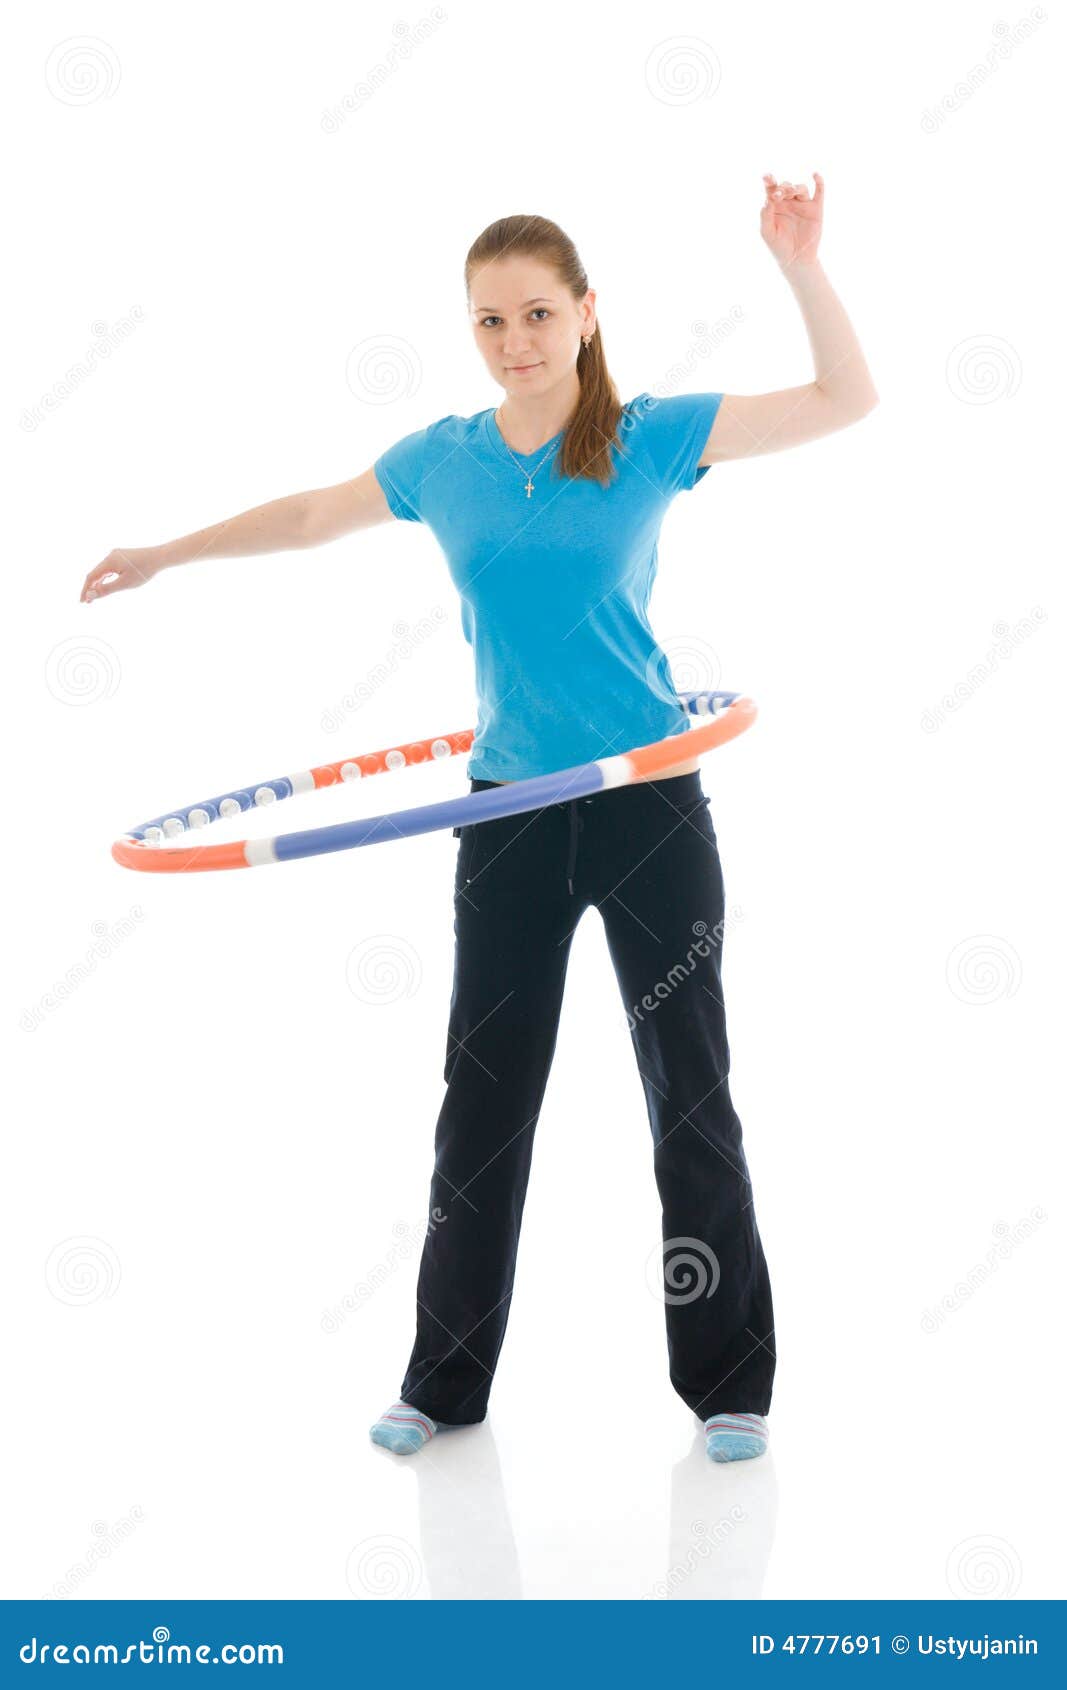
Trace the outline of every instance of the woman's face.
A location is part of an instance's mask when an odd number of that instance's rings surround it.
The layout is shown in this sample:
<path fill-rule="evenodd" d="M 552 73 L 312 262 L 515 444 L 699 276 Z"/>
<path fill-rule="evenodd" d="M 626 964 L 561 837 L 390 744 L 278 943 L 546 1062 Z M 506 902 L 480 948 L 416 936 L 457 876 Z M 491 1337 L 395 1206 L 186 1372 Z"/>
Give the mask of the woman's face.
<path fill-rule="evenodd" d="M 577 302 L 550 268 L 526 257 L 502 258 L 483 265 L 473 277 L 470 295 L 471 319 L 475 340 L 492 376 L 512 395 L 541 393 L 574 372 L 582 335 L 591 333 L 595 323 L 595 291 L 589 290 L 582 302 Z"/>

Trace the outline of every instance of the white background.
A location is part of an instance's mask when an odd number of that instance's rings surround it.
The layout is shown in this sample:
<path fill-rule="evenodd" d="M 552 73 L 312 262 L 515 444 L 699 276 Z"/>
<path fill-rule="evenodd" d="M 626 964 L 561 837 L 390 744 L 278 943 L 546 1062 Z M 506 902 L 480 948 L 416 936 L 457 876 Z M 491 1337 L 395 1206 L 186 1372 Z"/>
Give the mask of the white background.
<path fill-rule="evenodd" d="M 1062 490 L 1060 188 L 1050 135 L 1059 26 L 1039 12 L 897 5 L 875 30 L 853 6 L 488 6 L 205 5 L 172 14 L 128 4 L 34 7 L 6 54 L 8 285 L 7 791 L 5 1304 L 7 1597 L 1053 1597 L 1062 1319 Z M 410 1345 L 453 965 L 451 832 L 237 876 L 134 877 L 108 855 L 125 826 L 233 785 L 474 723 L 473 672 L 444 558 L 429 530 L 397 522 L 315 551 L 195 563 L 87 608 L 77 602 L 84 573 L 113 547 L 156 544 L 283 494 L 357 475 L 393 440 L 439 417 L 498 403 L 464 313 L 463 256 L 486 223 L 517 211 L 552 216 L 579 245 L 620 396 L 652 391 L 762 392 L 810 379 L 811 359 L 796 302 L 758 235 L 762 172 L 811 183 L 827 181 L 823 263 L 856 328 L 882 402 L 861 425 L 801 449 L 719 466 L 667 513 L 651 619 L 681 686 L 724 685 L 758 700 L 756 727 L 702 764 L 734 916 L 725 957 L 732 1077 L 774 1289 L 778 1366 L 766 1457 L 720 1469 L 668 1380 L 662 1309 L 644 1277 L 660 1228 L 644 1101 L 597 913 L 579 926 L 531 1178 L 512 1314 L 487 1422 L 404 1461 L 370 1445 L 367 1426 L 398 1393 Z M 305 799 L 258 821 L 265 833 L 461 794 L 468 783 L 460 760 Z"/>

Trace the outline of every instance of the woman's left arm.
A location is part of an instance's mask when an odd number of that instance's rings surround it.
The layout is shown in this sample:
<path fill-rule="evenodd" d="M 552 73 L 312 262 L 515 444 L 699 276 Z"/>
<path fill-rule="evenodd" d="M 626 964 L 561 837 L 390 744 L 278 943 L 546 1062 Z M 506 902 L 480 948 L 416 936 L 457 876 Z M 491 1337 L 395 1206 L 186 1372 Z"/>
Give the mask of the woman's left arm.
<path fill-rule="evenodd" d="M 809 198 L 807 188 L 764 176 L 766 199 L 760 215 L 761 235 L 779 264 L 799 304 L 811 346 L 815 369 L 814 380 L 801 386 L 757 395 L 724 394 L 699 463 L 700 467 L 791 447 L 836 431 L 861 419 L 878 404 L 878 396 L 853 328 L 817 257 L 822 225 L 824 182 L 816 171 L 814 196 Z"/>

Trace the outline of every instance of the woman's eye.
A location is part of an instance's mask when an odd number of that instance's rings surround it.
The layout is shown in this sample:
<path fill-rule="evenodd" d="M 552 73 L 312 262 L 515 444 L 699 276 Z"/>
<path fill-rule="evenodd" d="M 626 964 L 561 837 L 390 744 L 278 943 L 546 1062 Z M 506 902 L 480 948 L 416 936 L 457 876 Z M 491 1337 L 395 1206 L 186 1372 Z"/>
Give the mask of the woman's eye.
<path fill-rule="evenodd" d="M 493 315 L 482 320 L 480 326 L 485 327 L 490 327 L 500 320 L 497 316 Z M 546 317 L 551 314 L 548 308 L 540 307 L 534 309 L 531 315 L 537 316 L 540 312 Z"/>

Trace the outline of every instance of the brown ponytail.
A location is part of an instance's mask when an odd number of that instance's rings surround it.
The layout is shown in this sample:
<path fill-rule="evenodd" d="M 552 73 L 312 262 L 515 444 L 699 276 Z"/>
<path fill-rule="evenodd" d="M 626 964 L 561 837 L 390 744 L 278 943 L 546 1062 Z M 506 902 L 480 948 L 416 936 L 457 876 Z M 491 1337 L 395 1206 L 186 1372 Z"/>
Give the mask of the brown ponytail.
<path fill-rule="evenodd" d="M 557 474 L 572 477 L 587 477 L 607 486 L 615 473 L 610 447 L 620 444 L 615 437 L 624 409 L 606 363 L 599 321 L 588 346 L 580 343 L 576 369 L 580 384 L 578 407 L 564 431 L 555 466 Z M 523 256 L 537 259 L 554 268 L 560 280 L 579 303 L 590 289 L 586 273 L 572 240 L 552 221 L 543 217 L 516 215 L 493 222 L 478 236 L 467 255 L 463 274 L 469 302 L 471 279 L 488 261 L 503 257 Z"/>

